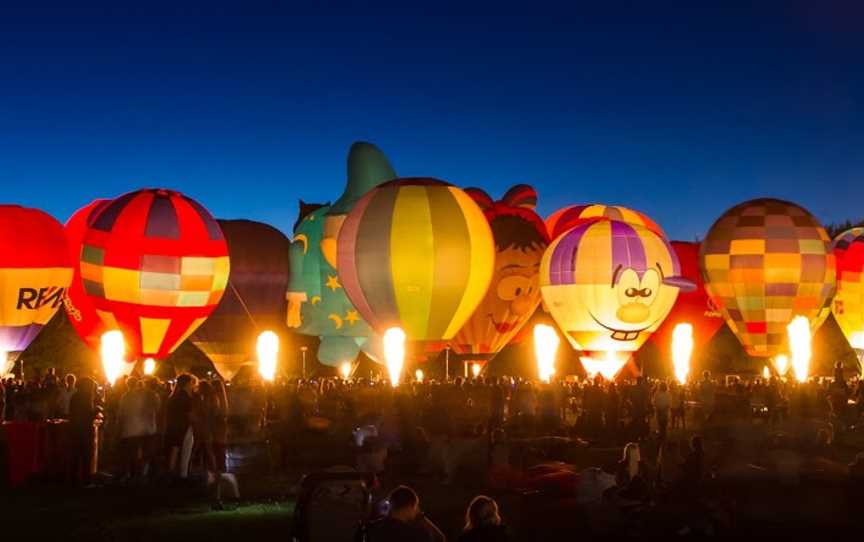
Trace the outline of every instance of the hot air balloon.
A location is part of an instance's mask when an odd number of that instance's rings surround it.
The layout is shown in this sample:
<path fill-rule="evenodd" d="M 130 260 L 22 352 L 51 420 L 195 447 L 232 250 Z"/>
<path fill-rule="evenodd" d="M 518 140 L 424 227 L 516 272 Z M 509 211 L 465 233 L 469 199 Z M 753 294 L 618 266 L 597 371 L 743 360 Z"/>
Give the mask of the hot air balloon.
<path fill-rule="evenodd" d="M 643 213 L 626 207 L 597 204 L 589 204 L 585 205 L 575 205 L 562 208 L 555 212 L 546 219 L 546 225 L 551 238 L 555 239 L 569 229 L 586 219 L 601 217 L 642 226 L 665 238 L 665 233 L 659 225 Z"/>
<path fill-rule="evenodd" d="M 226 378 L 231 378 L 243 364 L 255 358 L 257 337 L 264 331 L 280 332 L 284 330 L 285 293 L 288 282 L 288 253 L 289 241 L 286 236 L 276 229 L 266 224 L 247 220 L 217 220 L 227 243 L 231 266 L 227 288 L 217 307 L 204 323 L 191 334 L 190 341 L 209 357 L 220 374 Z"/>
<path fill-rule="evenodd" d="M 602 217 L 586 219 L 553 241 L 542 257 L 540 277 L 542 296 L 554 319 L 573 347 L 594 357 L 615 358 L 623 364 L 663 322 L 675 303 L 679 289 L 691 289 L 693 284 L 681 275 L 678 259 L 665 238 L 642 226 Z"/>
<path fill-rule="evenodd" d="M 298 221 L 294 228 L 294 238 L 290 250 L 290 278 L 287 291 L 287 325 L 302 334 L 320 337 L 321 341 L 317 353 L 318 360 L 323 364 L 335 367 L 347 361 L 353 361 L 361 350 L 374 360 L 383 361 L 382 341 L 363 319 L 347 297 L 336 268 L 336 247 L 339 233 L 347 213 L 355 204 L 358 199 L 382 182 L 392 178 L 396 175 L 383 153 L 371 143 L 356 142 L 349 151 L 347 165 L 347 183 L 344 192 L 334 205 L 309 205 L 302 202 Z"/>
<path fill-rule="evenodd" d="M 362 198 L 348 216 L 340 232 L 338 243 L 339 276 L 349 298 L 362 316 L 373 328 L 382 332 L 392 327 L 402 327 L 409 341 L 442 343 L 451 339 L 465 323 L 483 299 L 492 278 L 495 259 L 494 242 L 489 224 L 480 208 L 464 191 L 443 181 L 427 178 L 402 178 L 382 184 Z"/>
<path fill-rule="evenodd" d="M 80 266 L 73 265 L 74 270 L 73 279 L 66 293 L 67 298 L 64 306 L 68 319 L 81 339 L 91 348 L 95 350 L 99 349 L 101 336 L 107 330 L 101 320 L 92 302 L 85 292 L 80 272 Z M 97 215 L 102 208 L 112 200 L 106 199 L 99 199 L 76 211 L 69 219 L 64 228 L 71 262 L 77 262 L 80 256 L 84 237 L 90 217 Z"/>
<path fill-rule="evenodd" d="M 670 313 L 649 340 L 658 346 L 667 361 L 672 357 L 672 341 L 673 331 L 676 326 L 683 323 L 691 324 L 693 329 L 693 346 L 697 352 L 707 343 L 722 326 L 724 322 L 719 310 L 714 306 L 705 290 L 699 266 L 699 243 L 676 241 L 672 241 L 671 245 L 677 256 L 681 267 L 681 275 L 695 284 L 695 290 L 688 292 L 680 292 Z"/>
<path fill-rule="evenodd" d="M 859 227 L 848 230 L 837 236 L 832 243 L 832 251 L 836 258 L 837 274 L 837 285 L 836 294 L 833 300 L 833 313 L 844 335 L 852 347 L 859 351 L 864 350 L 864 228 Z"/>
<path fill-rule="evenodd" d="M 11 205 L 0 205 L 0 311 L 0 375 L 8 369 L 7 362 L 11 363 L 34 339 L 63 303 L 66 290 L 72 279 L 73 271 L 67 248 L 62 224 L 41 210 Z"/>
<path fill-rule="evenodd" d="M 490 196 L 478 188 L 470 188 L 465 190 L 482 209 L 490 225 L 495 243 L 495 268 L 491 284 L 479 306 L 450 343 L 453 350 L 464 358 L 473 361 L 488 361 L 510 342 L 536 310 L 540 302 L 539 267 L 543 253 L 549 242 L 549 238 L 544 222 L 534 210 L 537 198 L 536 191 L 528 185 L 516 185 L 509 190 L 500 201 L 493 201 Z"/>
<path fill-rule="evenodd" d="M 812 327 L 817 325 L 835 288 L 836 265 L 827 233 L 813 216 L 800 206 L 784 201 L 766 198 L 744 202 L 728 210 L 713 224 L 701 246 L 700 263 L 706 290 L 749 355 L 761 357 L 773 356 L 779 353 L 787 338 L 787 325 L 798 315 L 807 317 Z"/>
<path fill-rule="evenodd" d="M 133 359 L 145 357 L 165 358 L 205 321 L 219 303 L 225 289 L 229 273 L 229 259 L 226 242 L 218 224 L 204 207 L 194 200 L 177 192 L 161 189 L 142 189 L 116 198 L 93 216 L 85 234 L 80 259 L 81 276 L 84 288 L 107 329 L 119 329 L 123 332 L 129 354 Z"/>

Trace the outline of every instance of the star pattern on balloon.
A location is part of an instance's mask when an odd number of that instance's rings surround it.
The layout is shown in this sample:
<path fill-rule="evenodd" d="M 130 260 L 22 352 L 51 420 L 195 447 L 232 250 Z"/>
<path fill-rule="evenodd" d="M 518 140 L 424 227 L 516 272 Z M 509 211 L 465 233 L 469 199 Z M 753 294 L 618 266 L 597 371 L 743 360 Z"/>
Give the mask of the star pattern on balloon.
<path fill-rule="evenodd" d="M 360 319 L 357 310 L 348 310 L 344 319 L 346 321 L 352 326 Z"/>
<path fill-rule="evenodd" d="M 343 288 L 339 281 L 337 276 L 329 275 L 328 274 L 328 278 L 326 282 L 326 286 L 332 290 L 330 291 L 335 291 L 338 289 Z"/>

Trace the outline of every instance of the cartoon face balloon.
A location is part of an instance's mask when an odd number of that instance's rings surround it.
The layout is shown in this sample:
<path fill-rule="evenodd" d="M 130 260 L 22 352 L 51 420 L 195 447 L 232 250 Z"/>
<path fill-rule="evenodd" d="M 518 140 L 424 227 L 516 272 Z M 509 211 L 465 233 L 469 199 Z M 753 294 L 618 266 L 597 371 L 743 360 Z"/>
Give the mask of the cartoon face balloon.
<path fill-rule="evenodd" d="M 494 202 L 482 189 L 470 188 L 465 190 L 483 210 L 492 230 L 496 248 L 494 272 L 492 282 L 479 306 L 451 342 L 452 349 L 459 354 L 468 354 L 477 359 L 490 359 L 514 338 L 540 304 L 539 271 L 540 261 L 549 241 L 545 225 L 535 210 L 537 196 L 534 189 L 526 185 L 516 185 L 510 189 L 500 201 Z"/>
<path fill-rule="evenodd" d="M 144 189 L 120 196 L 105 206 L 90 220 L 81 249 L 80 268 L 84 289 L 94 305 L 106 328 L 122 330 L 130 359 L 144 357 L 165 358 L 213 313 L 225 290 L 229 273 L 229 258 L 225 239 L 218 224 L 204 207 L 194 200 L 174 191 L 159 189 Z"/>
<path fill-rule="evenodd" d="M 0 374 L 7 369 L 7 361 L 14 361 L 17 354 L 26 349 L 63 303 L 65 292 L 72 279 L 73 270 L 67 249 L 62 225 L 44 211 L 12 205 L 0 205 L 0 311 Z"/>
<path fill-rule="evenodd" d="M 853 228 L 842 233 L 836 237 L 832 245 L 832 250 L 836 258 L 837 266 L 837 290 L 833 302 L 833 314 L 845 336 L 852 346 L 857 349 L 864 349 L 864 228 Z"/>
<path fill-rule="evenodd" d="M 379 339 L 348 298 L 337 273 L 336 250 L 338 235 L 347 214 L 361 197 L 382 182 L 396 176 L 383 153 L 376 147 L 368 143 L 354 143 L 349 151 L 347 168 L 348 178 L 345 190 L 334 205 L 310 205 L 301 203 L 300 218 L 294 229 L 294 238 L 290 248 L 290 276 L 287 295 L 288 303 L 287 325 L 303 335 L 319 336 L 321 341 L 317 354 L 318 360 L 325 365 L 334 366 L 355 359 L 361 350 L 374 360 L 383 360 Z"/>
<path fill-rule="evenodd" d="M 665 233 L 659 225 L 643 213 L 626 207 L 597 204 L 590 204 L 586 205 L 577 205 L 565 207 L 555 212 L 546 219 L 546 225 L 551 238 L 555 239 L 572 227 L 587 219 L 601 217 L 642 226 L 665 238 Z"/>
<path fill-rule="evenodd" d="M 339 276 L 349 297 L 362 316 L 380 333 L 393 326 L 401 327 L 410 341 L 448 341 L 463 326 L 482 300 L 491 281 L 495 259 L 494 243 L 489 224 L 480 208 L 463 190 L 442 181 L 428 178 L 402 178 L 382 184 L 362 198 L 348 216 L 339 234 L 338 247 Z"/>
<path fill-rule="evenodd" d="M 744 202 L 726 211 L 712 226 L 702 244 L 700 255 L 701 267 L 708 294 L 720 309 L 727 323 L 750 355 L 764 357 L 774 356 L 780 352 L 787 340 L 787 326 L 795 316 L 806 316 L 813 327 L 825 313 L 825 308 L 835 289 L 836 264 L 827 233 L 813 216 L 800 206 L 784 201 L 766 198 Z"/>
<path fill-rule="evenodd" d="M 543 256 L 540 275 L 542 296 L 555 321 L 576 349 L 591 352 L 632 352 L 638 349 L 667 316 L 675 302 L 680 288 L 691 289 L 693 284 L 681 277 L 678 259 L 665 238 L 644 227 L 606 218 L 591 218 L 584 221 L 553 241 Z"/>

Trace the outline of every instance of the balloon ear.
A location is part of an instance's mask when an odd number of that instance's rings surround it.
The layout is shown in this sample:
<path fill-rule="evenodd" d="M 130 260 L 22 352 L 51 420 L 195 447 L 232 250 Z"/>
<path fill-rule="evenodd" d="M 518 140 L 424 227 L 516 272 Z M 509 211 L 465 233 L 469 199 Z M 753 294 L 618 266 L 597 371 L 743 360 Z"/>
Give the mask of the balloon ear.
<path fill-rule="evenodd" d="M 507 205 L 529 209 L 535 209 L 537 201 L 537 194 L 534 188 L 525 184 L 519 184 L 510 188 L 506 193 L 502 199 Z"/>
<path fill-rule="evenodd" d="M 490 196 L 483 190 L 475 187 L 471 187 L 464 190 L 478 205 L 484 211 L 490 208 L 494 205 L 494 202 Z"/>

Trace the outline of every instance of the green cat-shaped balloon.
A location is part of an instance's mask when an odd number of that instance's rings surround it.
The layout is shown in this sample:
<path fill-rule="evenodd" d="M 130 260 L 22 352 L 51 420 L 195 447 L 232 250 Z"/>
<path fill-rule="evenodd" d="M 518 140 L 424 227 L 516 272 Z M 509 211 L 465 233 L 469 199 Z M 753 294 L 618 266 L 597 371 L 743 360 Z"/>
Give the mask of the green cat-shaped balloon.
<path fill-rule="evenodd" d="M 381 183 L 396 178 L 396 174 L 386 157 L 376 146 L 365 142 L 356 142 L 350 147 L 347 163 L 348 180 L 344 192 L 333 205 L 310 205 L 300 201 L 300 216 L 294 228 L 294 237 L 290 247 L 290 278 L 286 297 L 288 301 L 287 325 L 302 334 L 318 336 L 321 341 L 317 355 L 321 363 L 332 366 L 355 359 L 361 350 L 375 360 L 381 360 L 381 340 L 362 318 L 348 299 L 339 280 L 336 263 L 338 233 L 347 215 L 361 197 Z"/>

